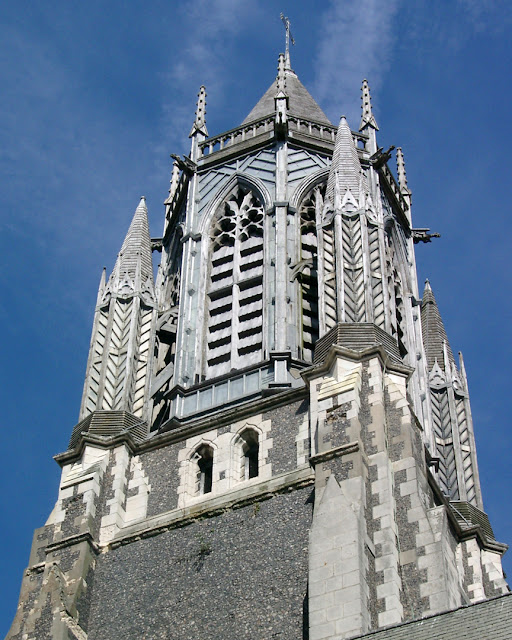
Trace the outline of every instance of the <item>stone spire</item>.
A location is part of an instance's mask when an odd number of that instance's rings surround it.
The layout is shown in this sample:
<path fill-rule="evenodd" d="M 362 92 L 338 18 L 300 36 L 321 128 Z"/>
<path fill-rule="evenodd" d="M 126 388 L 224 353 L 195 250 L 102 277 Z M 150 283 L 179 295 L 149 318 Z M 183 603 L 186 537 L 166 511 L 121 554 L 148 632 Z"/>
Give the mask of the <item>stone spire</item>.
<path fill-rule="evenodd" d="M 196 111 L 195 113 L 196 117 L 189 136 L 190 137 L 194 136 L 198 132 L 202 133 L 206 137 L 208 136 L 208 132 L 206 126 L 206 121 L 205 117 L 206 113 L 206 90 L 204 85 L 202 85 L 198 94 L 198 99 L 196 105 Z"/>
<path fill-rule="evenodd" d="M 436 362 L 443 371 L 450 369 L 455 362 L 440 313 L 435 298 L 428 280 L 426 280 L 425 287 L 421 307 L 421 317 L 423 340 L 428 362 L 428 370 L 431 371 Z"/>
<path fill-rule="evenodd" d="M 366 127 L 370 127 L 376 130 L 380 130 L 378 126 L 372 111 L 370 92 L 369 86 L 367 80 L 364 78 L 362 86 L 362 115 L 360 127 L 360 132 Z"/>
<path fill-rule="evenodd" d="M 141 286 L 153 285 L 153 272 L 148 217 L 148 213 L 144 195 L 138 205 L 116 261 L 114 269 L 109 279 L 105 292 L 114 293 L 125 295 L 134 290 L 140 290 Z"/>
<path fill-rule="evenodd" d="M 336 137 L 334 152 L 328 179 L 326 194 L 326 206 L 331 210 L 339 210 L 346 204 L 348 199 L 352 200 L 352 206 L 357 207 L 359 203 L 359 190 L 361 182 L 361 167 L 351 131 L 345 116 L 341 116 L 340 122 Z"/>

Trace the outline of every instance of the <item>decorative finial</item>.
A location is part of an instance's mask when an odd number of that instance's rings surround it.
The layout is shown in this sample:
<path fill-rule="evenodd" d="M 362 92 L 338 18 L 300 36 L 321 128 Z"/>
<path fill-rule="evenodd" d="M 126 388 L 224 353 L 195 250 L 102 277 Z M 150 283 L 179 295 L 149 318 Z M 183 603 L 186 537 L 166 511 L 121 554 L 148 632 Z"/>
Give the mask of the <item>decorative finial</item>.
<path fill-rule="evenodd" d="M 277 87 L 277 93 L 276 97 L 280 97 L 285 95 L 286 87 L 285 62 L 285 56 L 281 53 L 278 60 L 278 73 L 276 81 Z"/>
<path fill-rule="evenodd" d="M 362 117 L 360 127 L 360 131 L 367 126 L 371 127 L 376 130 L 380 130 L 378 126 L 372 112 L 370 92 L 368 82 L 364 78 L 362 86 Z"/>
<path fill-rule="evenodd" d="M 202 132 L 205 136 L 209 136 L 206 127 L 205 115 L 206 113 L 206 90 L 204 85 L 202 85 L 198 94 L 198 99 L 196 109 L 196 118 L 189 137 L 193 135 L 197 132 Z"/>
<path fill-rule="evenodd" d="M 401 192 L 404 195 L 410 195 L 410 191 L 408 187 L 407 182 L 403 153 L 401 147 L 398 147 L 396 155 L 398 180 Z"/>
<path fill-rule="evenodd" d="M 292 45 L 295 45 L 295 42 L 292 34 L 291 34 L 289 18 L 285 16 L 281 12 L 280 17 L 285 27 L 286 32 L 285 51 L 285 69 L 291 71 L 290 48 L 289 50 L 290 40 Z"/>

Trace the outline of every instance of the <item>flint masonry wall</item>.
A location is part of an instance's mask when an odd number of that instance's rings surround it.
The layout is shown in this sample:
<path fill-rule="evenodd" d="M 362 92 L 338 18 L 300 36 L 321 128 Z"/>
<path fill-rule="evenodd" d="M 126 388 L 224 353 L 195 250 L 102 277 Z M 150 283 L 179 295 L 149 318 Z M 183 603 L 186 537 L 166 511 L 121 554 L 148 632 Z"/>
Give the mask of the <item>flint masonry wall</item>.
<path fill-rule="evenodd" d="M 303 637 L 304 616 L 307 609 L 307 550 L 312 508 L 311 489 L 307 487 L 210 518 L 111 550 L 97 558 L 88 639 L 93 640 L 142 639 L 221 638 L 228 640 L 271 638 L 279 631 L 279 640 L 296 640 Z"/>

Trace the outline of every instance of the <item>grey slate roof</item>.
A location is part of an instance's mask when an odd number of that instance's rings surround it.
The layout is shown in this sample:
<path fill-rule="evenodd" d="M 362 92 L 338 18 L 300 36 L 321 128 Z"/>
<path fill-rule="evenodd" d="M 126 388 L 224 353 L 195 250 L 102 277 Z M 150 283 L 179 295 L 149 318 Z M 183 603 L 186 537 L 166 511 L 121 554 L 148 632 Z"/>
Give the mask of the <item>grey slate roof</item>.
<path fill-rule="evenodd" d="M 396 341 L 386 332 L 372 323 L 339 323 L 316 342 L 313 363 L 318 365 L 324 361 L 332 345 L 338 345 L 354 351 L 362 351 L 373 346 L 382 346 L 391 360 L 398 364 L 403 364 Z"/>
<path fill-rule="evenodd" d="M 285 91 L 289 99 L 288 104 L 289 113 L 305 119 L 312 120 L 333 126 L 332 124 L 311 95 L 292 70 L 285 70 L 285 77 L 286 84 Z M 245 119 L 242 124 L 246 124 L 269 115 L 275 113 L 275 103 L 274 99 L 277 92 L 277 78 Z"/>
<path fill-rule="evenodd" d="M 356 637 L 371 640 L 512 640 L 512 593 L 498 597 L 412 622 Z"/>
<path fill-rule="evenodd" d="M 453 355 L 439 310 L 432 290 L 428 281 L 426 283 L 421 306 L 421 319 L 424 347 L 426 352 L 429 372 L 432 368 L 436 360 L 441 368 L 444 370 L 446 364 L 444 360 L 443 343 L 446 342 L 447 351 L 450 364 L 455 364 Z"/>
<path fill-rule="evenodd" d="M 141 442 L 146 438 L 148 431 L 148 427 L 146 423 L 132 414 L 126 411 L 117 411 L 97 410 L 87 416 L 74 427 L 68 447 L 68 449 L 73 449 L 79 442 L 81 436 L 86 434 L 92 436 L 103 438 L 113 437 L 125 433 L 129 433 L 136 442 Z"/>

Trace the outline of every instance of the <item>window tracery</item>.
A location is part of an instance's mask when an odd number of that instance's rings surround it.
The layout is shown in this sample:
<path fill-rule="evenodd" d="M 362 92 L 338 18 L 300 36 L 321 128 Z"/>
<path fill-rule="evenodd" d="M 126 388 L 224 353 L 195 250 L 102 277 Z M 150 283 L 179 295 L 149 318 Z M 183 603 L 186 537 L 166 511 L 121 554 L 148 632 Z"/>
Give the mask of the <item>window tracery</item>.
<path fill-rule="evenodd" d="M 239 184 L 221 207 L 214 219 L 211 229 L 210 265 L 207 291 L 208 318 L 207 323 L 207 376 L 214 376 L 255 363 L 262 359 L 263 338 L 262 327 L 263 297 L 263 243 L 264 209 L 257 195 Z"/>

